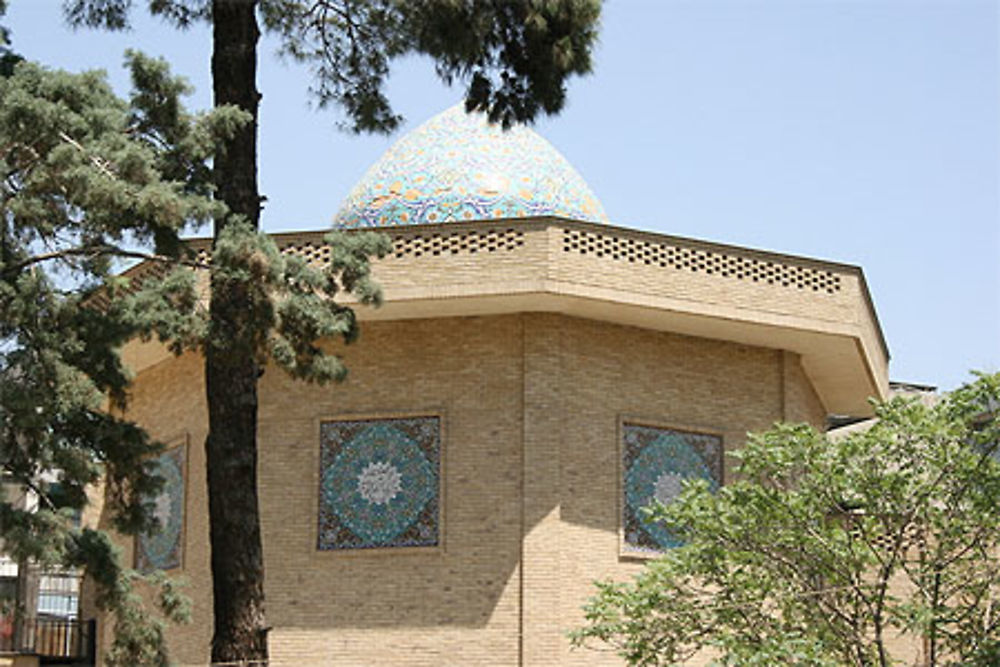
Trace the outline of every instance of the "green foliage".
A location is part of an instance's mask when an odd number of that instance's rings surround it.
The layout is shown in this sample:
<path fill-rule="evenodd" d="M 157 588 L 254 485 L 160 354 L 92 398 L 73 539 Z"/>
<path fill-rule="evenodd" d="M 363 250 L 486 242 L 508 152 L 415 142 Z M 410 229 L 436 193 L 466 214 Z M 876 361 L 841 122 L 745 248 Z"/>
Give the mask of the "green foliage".
<path fill-rule="evenodd" d="M 583 74 L 591 70 L 590 49 L 595 40 L 600 7 L 598 0 L 521 0 L 498 3 L 486 0 L 402 2 L 395 0 L 296 2 L 284 0 L 262 0 L 261 7 L 265 27 L 281 37 L 284 53 L 311 66 L 315 75 L 314 92 L 321 107 L 334 102 L 346 109 L 353 131 L 390 131 L 400 123 L 383 92 L 391 60 L 409 54 L 430 55 L 441 78 L 449 83 L 457 79 L 467 81 L 466 108 L 488 111 L 491 120 L 507 126 L 520 121 L 532 121 L 541 111 L 550 114 L 560 111 L 565 103 L 565 79 L 572 74 Z"/>
<path fill-rule="evenodd" d="M 10 31 L 6 26 L 0 25 L 0 77 L 6 77 L 13 73 L 13 67 L 23 59 L 11 49 Z M 6 14 L 7 4 L 7 0 L 0 0 L 0 19 Z"/>
<path fill-rule="evenodd" d="M 466 81 L 466 108 L 487 111 L 490 118 L 506 127 L 517 121 L 532 122 L 540 112 L 555 113 L 564 105 L 566 78 L 588 72 L 599 13 L 599 0 L 314 0 L 148 0 L 149 11 L 183 28 L 195 21 L 221 21 L 214 29 L 213 67 L 217 99 L 234 101 L 256 119 L 258 98 L 252 76 L 260 27 L 279 37 L 283 54 L 309 65 L 316 76 L 313 91 L 321 107 L 333 104 L 347 111 L 347 126 L 354 131 L 390 131 L 400 123 L 383 92 L 391 60 L 410 54 L 430 55 L 445 82 Z M 350 292 L 362 303 L 378 303 L 380 296 L 368 273 L 368 257 L 386 252 L 388 240 L 362 233 L 332 237 L 331 267 L 323 273 L 297 259 L 283 257 L 268 238 L 256 232 L 259 205 L 253 145 L 254 119 L 227 143 L 216 144 L 215 182 L 230 211 L 216 217 L 210 284 L 211 304 L 208 318 L 194 307 L 181 277 L 174 279 L 174 291 L 136 294 L 131 303 L 142 304 L 146 320 L 129 321 L 145 335 L 169 338 L 176 351 L 200 345 L 205 354 L 210 428 L 206 446 L 210 460 L 256 459 L 256 376 L 268 357 L 297 378 L 320 382 L 341 379 L 346 371 L 338 358 L 325 352 L 316 340 L 339 337 L 350 343 L 358 334 L 354 313 L 332 298 Z M 209 488 L 212 510 L 213 560 L 216 624 L 212 645 L 213 660 L 266 659 L 262 575 L 253 465 L 209 466 Z M 133 0 L 64 0 L 69 23 L 115 30 L 126 29 Z M 152 124 L 182 126 L 168 104 L 154 95 L 132 99 Z M 205 180 L 197 159 L 163 173 L 173 180 L 197 183 Z M 183 158 L 195 152 L 184 138 L 159 132 L 152 148 L 177 146 Z M 245 536 L 243 560 L 228 557 L 218 540 L 228 532 L 229 537 Z M 149 66 L 141 71 L 164 82 L 155 93 L 174 100 L 179 91 Z M 227 484 L 252 498 L 245 503 L 233 497 Z M 235 393 L 222 384 L 238 376 Z M 171 249 L 156 236 L 157 253 Z M 221 118 L 217 129 L 231 129 Z M 156 152 L 166 160 L 170 150 Z M 234 526 L 255 528 L 233 532 Z"/>
<path fill-rule="evenodd" d="M 316 341 L 337 336 L 349 342 L 358 335 L 354 312 L 334 299 L 352 293 L 359 303 L 378 304 L 382 297 L 369 272 L 368 256 L 387 252 L 388 239 L 376 234 L 335 234 L 327 238 L 333 245 L 330 265 L 322 270 L 281 254 L 268 236 L 235 222 L 217 238 L 211 262 L 211 279 L 241 286 L 248 315 L 238 326 L 210 322 L 197 275 L 205 268 L 179 239 L 182 231 L 226 213 L 226 207 L 213 199 L 212 173 L 206 161 L 250 116 L 227 106 L 202 115 L 187 112 L 180 100 L 190 89 L 183 80 L 171 76 L 165 63 L 130 51 L 125 57 L 135 88 L 129 103 L 116 97 L 100 73 L 68 74 L 25 62 L 0 81 L 0 444 L 0 461 L 5 481 L 37 495 L 41 506 L 33 511 L 0 501 L 0 527 L 8 553 L 44 565 L 76 563 L 99 585 L 99 604 L 114 613 L 117 625 L 108 664 L 166 664 L 162 621 L 149 612 L 133 589 L 138 574 L 125 570 L 105 535 L 77 527 L 69 518 L 87 503 L 87 487 L 105 482 L 107 513 L 115 529 L 128 535 L 157 528 L 150 506 L 163 481 L 151 472 L 150 457 L 161 449 L 139 426 L 116 416 L 126 407 L 130 377 L 117 352 L 129 339 L 158 337 L 176 353 L 212 345 L 240 345 L 263 366 L 269 357 L 296 377 L 318 382 L 341 379 L 347 371 L 336 356 L 325 353 Z M 152 582 L 165 592 L 158 601 L 169 619 L 185 616 L 171 581 Z M 138 272 L 133 280 L 112 274 L 118 260 L 145 259 L 152 270 Z"/>
<path fill-rule="evenodd" d="M 125 254 L 119 243 L 126 239 L 152 243 L 156 253 L 175 255 L 179 252 L 178 233 L 191 223 L 208 221 L 222 209 L 206 195 L 210 186 L 204 167 L 204 146 L 233 123 L 236 111 L 225 109 L 193 119 L 181 114 L 170 117 L 150 115 L 147 104 L 153 95 L 176 98 L 180 91 L 143 90 L 137 93 L 132 108 L 114 95 L 101 73 L 72 74 L 48 71 L 33 63 L 21 63 L 11 77 L 0 82 L 3 99 L 0 117 L 5 185 L 2 206 L 8 216 L 2 269 L 9 274 L 52 255 L 37 252 L 38 248 L 50 250 L 84 277 L 100 281 L 108 274 L 110 257 Z M 164 71 L 155 74 L 149 70 L 164 66 L 132 52 L 127 59 L 137 85 L 168 86 Z"/>
<path fill-rule="evenodd" d="M 566 100 L 565 79 L 572 74 L 586 74 L 591 68 L 590 51 L 597 37 L 600 3 L 595 0 L 525 0 L 499 3 L 483 0 L 460 2 L 439 0 L 422 3 L 401 3 L 404 23 L 415 51 L 432 57 L 437 64 L 437 72 L 449 83 L 455 78 L 469 78 L 466 108 L 488 111 L 490 119 L 507 127 L 514 122 L 533 120 L 541 110 L 551 115 L 561 110 Z"/>
<path fill-rule="evenodd" d="M 390 240 L 382 234 L 333 232 L 324 237 L 332 249 L 329 266 L 322 271 L 310 266 L 299 257 L 284 257 L 284 279 L 282 284 L 286 295 L 276 309 L 276 319 L 268 345 L 271 357 L 294 377 L 320 383 L 344 379 L 347 370 L 338 357 L 324 352 L 316 341 L 340 338 L 349 344 L 359 336 L 354 310 L 333 300 L 340 293 L 353 294 L 361 304 L 380 305 L 382 297 L 380 288 L 371 278 L 369 260 L 371 256 L 383 257 L 391 248 Z"/>
<path fill-rule="evenodd" d="M 105 533 L 85 528 L 70 541 L 72 547 L 65 562 L 84 569 L 97 585 L 99 607 L 115 611 L 116 620 L 115 633 L 104 662 L 109 667 L 132 667 L 136 665 L 155 667 L 166 667 L 169 663 L 164 636 L 165 622 L 181 623 L 189 621 L 190 603 L 180 590 L 182 584 L 167 577 L 161 571 L 145 576 L 120 568 L 120 553 Z M 162 618 L 152 615 L 141 597 L 136 591 L 136 583 L 141 583 L 146 588 L 156 591 L 156 604 L 163 614 Z"/>
<path fill-rule="evenodd" d="M 115 649 L 120 664 L 156 664 L 148 659 L 162 651 L 162 623 L 147 611 L 132 588 L 137 575 L 124 569 L 106 534 L 79 527 L 72 517 L 87 503 L 87 488 L 102 479 L 107 490 L 105 510 L 115 530 L 130 534 L 157 528 L 150 503 L 162 484 L 148 461 L 161 447 L 136 425 L 115 415 L 125 406 L 129 376 L 116 350 L 133 336 L 156 332 L 190 344 L 199 318 L 191 270 L 129 287 L 111 275 L 115 259 L 138 257 L 176 268 L 190 263 L 178 234 L 226 209 L 211 199 L 211 183 L 204 162 L 216 143 L 246 118 L 229 108 L 197 116 L 186 113 L 178 98 L 187 90 L 183 81 L 171 77 L 164 64 L 131 52 L 126 59 L 136 90 L 131 104 L 118 99 L 100 73 L 68 74 L 21 61 L 0 83 L 0 466 L 7 489 L 29 490 L 39 500 L 36 510 L 5 496 L 0 503 L 0 525 L 6 553 L 42 566 L 80 566 L 98 586 L 98 601 L 117 618 Z M 170 619 L 183 616 L 172 583 L 160 582 L 162 609 Z M 135 250 L 141 242 L 152 247 L 152 252 Z"/>
<path fill-rule="evenodd" d="M 392 131 L 402 119 L 394 113 L 384 91 L 392 60 L 411 54 L 430 55 L 441 78 L 449 84 L 458 79 L 466 83 L 466 108 L 487 111 L 491 119 L 504 125 L 535 120 L 539 113 L 556 114 L 565 104 L 567 77 L 591 71 L 590 52 L 596 40 L 600 11 L 600 0 L 464 0 L 259 0 L 261 24 L 281 40 L 281 53 L 310 66 L 315 76 L 312 90 L 321 108 L 334 103 L 346 111 L 352 131 Z M 70 23 L 117 30 L 127 28 L 131 0 L 68 0 L 64 6 Z M 194 21 L 211 19 L 210 2 L 203 0 L 149 0 L 150 11 L 184 28 Z"/>
<path fill-rule="evenodd" d="M 324 352 L 319 341 L 338 337 L 349 343 L 356 339 L 358 331 L 354 310 L 335 301 L 342 293 L 353 294 L 359 303 L 377 305 L 381 303 L 381 291 L 370 275 L 369 256 L 383 257 L 390 248 L 390 242 L 384 235 L 373 233 L 335 232 L 327 235 L 326 240 L 331 245 L 331 259 L 325 270 L 312 266 L 298 257 L 282 255 L 268 235 L 236 222 L 227 225 L 216 240 L 213 256 L 212 289 L 236 289 L 240 291 L 243 313 L 249 315 L 239 322 L 215 321 L 205 323 L 208 334 L 204 344 L 220 346 L 230 351 L 240 349 L 263 366 L 269 358 L 296 378 L 322 383 L 345 378 L 346 370 L 338 357 Z"/>
<path fill-rule="evenodd" d="M 902 635 L 914 646 L 926 639 L 928 665 L 995 665 L 1000 645 L 1000 508 L 1000 374 L 984 375 L 931 406 L 901 397 L 876 406 L 877 421 L 867 430 L 832 439 L 804 425 L 779 425 L 767 432 L 751 436 L 745 448 L 735 454 L 740 461 L 735 482 L 712 494 L 704 483 L 690 484 L 676 502 L 649 508 L 649 520 L 666 522 L 686 543 L 653 562 L 631 583 L 603 582 L 585 610 L 587 625 L 572 635 L 577 646 L 596 641 L 614 646 L 632 665 L 676 664 L 707 647 L 716 650 L 723 665 L 889 665 L 900 659 L 889 652 L 889 639 Z"/>

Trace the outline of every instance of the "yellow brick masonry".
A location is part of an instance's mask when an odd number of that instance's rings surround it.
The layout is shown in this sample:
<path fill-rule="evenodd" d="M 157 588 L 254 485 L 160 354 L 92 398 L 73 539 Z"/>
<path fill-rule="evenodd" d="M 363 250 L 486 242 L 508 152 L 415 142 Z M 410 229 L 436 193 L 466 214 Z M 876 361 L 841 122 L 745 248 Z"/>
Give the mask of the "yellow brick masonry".
<path fill-rule="evenodd" d="M 130 407 L 127 417 L 140 423 L 153 437 L 170 446 L 187 446 L 188 470 L 186 487 L 183 562 L 183 569 L 171 573 L 188 579 L 186 593 L 191 599 L 195 611 L 192 623 L 182 626 L 168 626 L 167 635 L 175 659 L 180 662 L 205 661 L 211 636 L 211 583 L 208 577 L 209 565 L 207 501 L 203 442 L 207 434 L 207 415 L 204 396 L 203 362 L 197 355 L 186 355 L 180 358 L 170 358 L 143 371 L 136 379 L 131 390 Z M 98 621 L 98 664 L 103 664 L 103 653 L 112 640 L 111 631 L 104 617 Z M 131 563 L 134 553 L 132 540 L 120 540 L 127 562 Z M 110 523 L 105 515 L 100 520 L 101 528 L 110 529 Z"/>
<path fill-rule="evenodd" d="M 699 336 L 795 350 L 805 354 L 811 378 L 830 409 L 850 414 L 866 412 L 866 396 L 886 394 L 888 354 L 861 271 L 857 267 L 602 225 L 557 219 L 529 219 L 391 228 L 385 231 L 393 238 L 393 253 L 375 264 L 375 275 L 386 288 L 386 306 L 379 311 L 360 310 L 363 319 L 390 319 L 534 311 L 555 312 Z M 328 261 L 320 233 L 290 233 L 275 236 L 284 252 L 303 255 L 319 265 Z"/>
<path fill-rule="evenodd" d="M 559 547 L 563 543 L 566 526 L 563 517 L 562 481 L 568 461 L 564 445 L 567 427 L 578 417 L 565 412 L 565 336 L 571 325 L 567 319 L 556 316 L 540 314 L 522 316 L 524 381 L 523 386 L 522 552 L 520 665 L 556 664 L 566 637 L 560 636 L 558 612 L 564 593 L 565 574 L 574 564 L 563 560 L 565 555 Z"/>
<path fill-rule="evenodd" d="M 359 343 L 340 350 L 352 372 L 344 385 L 319 387 L 294 382 L 272 367 L 262 377 L 260 396 L 260 489 L 273 665 L 615 665 L 621 663 L 608 652 L 571 651 L 565 633 L 582 621 L 580 609 L 600 577 L 622 578 L 639 571 L 641 560 L 621 556 L 618 428 L 623 417 L 722 433 L 727 449 L 739 446 L 748 430 L 763 429 L 782 417 L 820 422 L 825 413 L 793 353 L 672 334 L 547 313 L 366 323 Z M 316 550 L 320 420 L 333 417 L 439 413 L 444 423 L 442 545 L 438 549 L 325 552 Z M 130 415 L 163 440 L 185 435 L 190 443 L 183 574 L 196 607 L 192 624 L 168 631 L 174 658 L 181 664 L 205 664 L 212 625 L 203 445 L 206 423 L 200 358 L 191 355 L 154 364 L 137 376 Z"/>
<path fill-rule="evenodd" d="M 384 231 L 394 240 L 391 254 L 373 264 L 375 276 L 385 286 L 386 304 L 380 309 L 359 308 L 362 320 L 392 320 L 534 312 L 551 312 L 694 336 L 795 351 L 827 410 L 844 414 L 868 414 L 867 396 L 887 393 L 887 352 L 862 274 L 857 267 L 601 225 L 549 218 L 389 228 Z M 321 232 L 299 232 L 274 236 L 283 253 L 302 256 L 315 265 L 327 264 L 331 255 Z M 207 240 L 190 242 L 207 261 Z"/>
<path fill-rule="evenodd" d="M 413 290 L 424 290 L 444 283 L 459 285 L 509 284 L 522 286 L 545 281 L 679 298 L 694 303 L 710 303 L 814 319 L 837 324 L 860 324 L 862 319 L 874 320 L 866 332 L 874 348 L 885 347 L 869 302 L 860 298 L 866 290 L 860 270 L 852 266 L 591 223 L 545 218 L 541 219 L 484 221 L 392 228 L 384 231 L 393 238 L 395 251 L 376 263 L 376 276 L 393 294 L 408 298 Z M 617 248 L 632 243 L 716 255 L 742 261 L 768 263 L 777 267 L 828 272 L 836 275 L 837 287 L 833 293 L 728 276 L 692 268 L 668 267 L 644 263 L 635 253 L 582 251 L 566 243 L 567 232 L 585 233 L 606 239 Z M 274 235 L 275 240 L 287 253 L 302 254 L 320 265 L 324 262 L 322 232 L 294 232 Z M 471 240 L 488 234 L 496 241 L 477 244 Z M 506 234 L 517 236 L 517 246 L 503 240 Z"/>
<path fill-rule="evenodd" d="M 522 324 L 518 316 L 382 323 L 366 326 L 361 342 L 343 351 L 352 374 L 344 385 L 317 389 L 292 381 L 277 371 L 266 374 L 261 393 L 261 480 L 269 619 L 275 625 L 271 644 L 276 665 L 323 664 L 505 664 L 518 664 L 521 507 L 522 403 Z M 319 460 L 318 423 L 325 417 L 413 414 L 442 414 L 445 427 L 443 449 L 444 488 L 442 546 L 437 549 L 399 551 L 319 552 L 316 547 Z"/>
<path fill-rule="evenodd" d="M 779 372 L 780 352 L 672 335 L 579 320 L 564 330 L 564 411 L 571 416 L 562 435 L 564 460 L 560 510 L 565 524 L 562 543 L 556 547 L 569 567 L 561 578 L 564 594 L 549 633 L 562 635 L 581 620 L 580 607 L 593 591 L 593 579 L 621 578 L 639 571 L 642 560 L 621 556 L 620 521 L 620 450 L 618 446 L 618 423 L 625 418 L 667 426 L 720 433 L 728 450 L 741 444 L 747 431 L 764 428 L 780 418 L 782 389 Z M 572 651 L 563 639 L 556 665 L 601 665 L 620 664 L 606 652 Z"/>

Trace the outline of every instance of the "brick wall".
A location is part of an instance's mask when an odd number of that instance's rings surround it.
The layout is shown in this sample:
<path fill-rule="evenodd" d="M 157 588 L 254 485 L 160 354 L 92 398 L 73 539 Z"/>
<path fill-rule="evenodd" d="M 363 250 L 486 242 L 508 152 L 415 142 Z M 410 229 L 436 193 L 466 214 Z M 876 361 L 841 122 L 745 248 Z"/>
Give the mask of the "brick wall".
<path fill-rule="evenodd" d="M 345 384 L 320 387 L 294 382 L 272 367 L 262 377 L 260 395 L 260 486 L 272 655 L 275 665 L 581 665 L 620 664 L 608 653 L 570 650 L 564 633 L 582 621 L 581 609 L 597 578 L 623 578 L 639 570 L 642 560 L 621 554 L 619 424 L 623 418 L 636 418 L 667 426 L 722 433 L 727 448 L 739 446 L 748 430 L 763 429 L 784 416 L 820 423 L 825 413 L 792 353 L 669 334 L 546 313 L 366 323 L 359 343 L 339 349 L 351 371 Z M 434 414 L 442 416 L 443 512 L 440 548 L 416 550 L 319 551 L 316 547 L 319 474 L 319 424 L 324 418 Z M 211 629 L 203 444 L 206 424 L 200 358 L 189 356 L 155 365 L 137 377 L 131 414 L 160 438 L 189 437 L 189 469 L 184 571 L 195 606 L 194 623 L 170 631 L 174 659 L 180 663 L 205 664 Z"/>
<path fill-rule="evenodd" d="M 260 478 L 269 621 L 275 625 L 271 638 L 275 665 L 303 665 L 323 655 L 322 664 L 366 665 L 439 664 L 517 664 L 522 407 L 522 323 L 518 316 L 378 323 L 364 327 L 361 341 L 342 350 L 351 374 L 342 386 L 312 387 L 290 380 L 279 371 L 267 371 L 261 387 Z M 316 547 L 319 461 L 318 423 L 322 418 L 437 413 L 443 417 L 442 465 L 444 471 L 442 548 L 419 550 L 318 551 Z"/>
<path fill-rule="evenodd" d="M 183 626 L 167 625 L 167 636 L 174 659 L 180 663 L 206 662 L 212 629 L 212 589 L 209 574 L 210 565 L 207 499 L 204 469 L 204 441 L 207 434 L 207 413 L 204 400 L 203 361 L 199 356 L 189 354 L 179 358 L 172 357 L 145 370 L 137 377 L 130 391 L 130 405 L 127 417 L 140 423 L 152 437 L 170 447 L 187 446 L 187 475 L 185 487 L 185 521 L 183 537 L 182 569 L 169 572 L 189 580 L 185 590 L 193 605 L 192 623 Z M 107 617 L 98 622 L 98 664 L 103 664 L 103 653 L 112 640 L 111 629 Z M 127 565 L 133 565 L 134 545 L 132 539 L 118 538 Z M 91 603 L 92 591 L 89 585 L 81 602 L 85 610 Z M 110 522 L 106 514 L 97 519 L 102 528 L 110 530 Z"/>
<path fill-rule="evenodd" d="M 721 433 L 727 450 L 741 445 L 747 431 L 765 428 L 781 416 L 780 352 L 585 321 L 554 318 L 548 321 L 549 335 L 560 336 L 563 353 L 561 392 L 565 418 L 559 442 L 563 460 L 560 483 L 561 540 L 551 548 L 559 550 L 561 598 L 544 631 L 559 651 L 549 657 L 549 664 L 580 665 L 621 664 L 607 652 L 570 650 L 564 634 L 583 621 L 581 607 L 593 591 L 594 579 L 623 579 L 638 572 L 644 560 L 622 554 L 619 530 L 621 511 L 619 423 L 624 418 L 681 429 Z"/>

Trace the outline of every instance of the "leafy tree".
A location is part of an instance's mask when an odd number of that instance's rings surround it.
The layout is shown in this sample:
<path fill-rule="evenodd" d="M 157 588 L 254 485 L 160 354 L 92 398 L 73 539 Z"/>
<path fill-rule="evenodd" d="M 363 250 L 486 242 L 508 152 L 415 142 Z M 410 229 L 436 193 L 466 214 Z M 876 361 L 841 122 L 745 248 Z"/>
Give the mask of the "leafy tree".
<path fill-rule="evenodd" d="M 0 523 L 5 551 L 22 562 L 82 567 L 98 587 L 98 604 L 116 615 L 115 639 L 107 658 L 112 665 L 167 664 L 162 622 L 149 614 L 132 588 L 138 574 L 124 569 L 108 534 L 76 526 L 70 517 L 87 503 L 87 487 L 103 480 L 108 491 L 105 503 L 115 529 L 128 535 L 156 528 L 151 502 L 163 480 L 151 473 L 150 456 L 161 449 L 140 427 L 119 417 L 126 408 L 129 377 L 117 349 L 131 338 L 157 336 L 178 353 L 212 346 L 212 328 L 196 289 L 195 269 L 204 269 L 179 238 L 181 232 L 226 213 L 225 205 L 213 198 L 212 174 L 205 161 L 248 120 L 247 114 L 230 106 L 191 116 L 180 103 L 189 86 L 170 75 L 166 64 L 131 52 L 125 57 L 136 89 L 128 103 L 116 97 L 101 73 L 67 74 L 22 61 L 0 83 L 0 461 L 5 482 L 34 492 L 40 507 L 30 510 L 5 497 L 0 504 Z M 343 371 L 336 359 L 314 355 L 316 339 L 357 334 L 353 313 L 333 298 L 342 290 L 353 291 L 363 302 L 377 299 L 377 291 L 367 276 L 367 252 L 379 243 L 361 234 L 338 243 L 327 271 L 314 270 L 297 258 L 283 258 L 268 238 L 228 232 L 219 239 L 213 261 L 218 279 L 255 285 L 255 319 L 267 328 L 266 346 L 277 363 L 300 378 L 334 377 Z M 182 620 L 187 610 L 172 581 L 154 576 L 161 608 L 169 619 Z M 163 269 L 132 284 L 112 273 L 118 259 L 142 259 Z"/>
<path fill-rule="evenodd" d="M 0 522 L 5 552 L 23 563 L 82 567 L 98 587 L 98 604 L 115 614 L 118 633 L 109 654 L 114 664 L 164 664 L 162 622 L 149 614 L 132 587 L 137 574 L 122 568 L 117 549 L 105 533 L 77 525 L 71 519 L 87 502 L 87 487 L 103 479 L 108 487 L 107 508 L 116 529 L 127 534 L 155 527 L 149 502 L 163 480 L 152 474 L 147 459 L 160 448 L 136 425 L 115 416 L 125 406 L 128 377 L 115 348 L 134 336 L 160 331 L 177 336 L 194 324 L 191 272 L 173 273 L 162 283 L 149 282 L 129 290 L 109 276 L 114 258 L 141 257 L 173 266 L 186 262 L 177 235 L 190 223 L 210 219 L 224 208 L 212 199 L 203 163 L 220 139 L 245 120 L 235 109 L 221 109 L 196 117 L 186 114 L 178 99 L 184 83 L 169 77 L 164 65 L 132 53 L 127 59 L 137 91 L 129 104 L 116 97 L 102 74 L 53 72 L 22 61 L 0 77 L 0 465 L 5 485 L 31 490 L 39 500 L 37 510 L 0 498 Z M 159 579 L 161 609 L 174 621 L 185 617 L 185 606 L 171 582 Z M 148 102 L 154 98 L 174 109 L 172 114 L 154 113 Z M 144 253 L 131 248 L 139 240 L 152 248 Z"/>
<path fill-rule="evenodd" d="M 22 60 L 21 56 L 12 50 L 10 42 L 10 31 L 6 26 L 0 25 L 0 76 L 8 76 L 12 73 L 14 65 Z M 7 7 L 7 0 L 0 0 L 0 17 L 5 15 Z"/>
<path fill-rule="evenodd" d="M 572 635 L 577 646 L 596 641 L 614 646 L 632 665 L 675 664 L 711 647 L 725 665 L 898 665 L 890 649 L 892 637 L 905 637 L 912 646 L 924 645 L 926 665 L 997 665 L 1000 655 L 1000 374 L 983 375 L 931 406 L 901 397 L 876 406 L 877 422 L 869 429 L 834 439 L 803 425 L 781 425 L 753 437 L 738 453 L 737 481 L 712 494 L 704 483 L 692 483 L 673 504 L 649 509 L 649 520 L 662 521 L 686 541 L 647 566 L 631 583 L 603 582 L 585 609 L 587 625 Z"/>
<path fill-rule="evenodd" d="M 466 80 L 466 108 L 485 111 L 502 125 L 533 120 L 540 112 L 557 113 L 565 102 L 565 78 L 588 71 L 599 12 L 599 0 L 312 0 L 149 0 L 149 10 L 182 28 L 196 21 L 209 21 L 213 28 L 212 70 L 215 106 L 235 105 L 252 119 L 225 141 L 213 159 L 216 196 L 228 206 L 225 214 L 215 216 L 208 342 L 205 349 L 209 434 L 206 442 L 215 626 L 211 652 L 213 661 L 264 660 L 267 653 L 256 471 L 257 382 L 269 353 L 292 365 L 296 375 L 319 382 L 343 376 L 344 369 L 303 336 L 279 337 L 277 346 L 272 332 L 278 306 L 273 289 L 289 282 L 278 266 L 280 254 L 261 251 L 269 241 L 257 231 L 262 200 L 257 187 L 256 144 L 259 93 L 256 88 L 257 42 L 262 28 L 279 36 L 284 52 L 314 69 L 314 91 L 321 106 L 333 104 L 345 109 L 351 130 L 389 132 L 400 123 L 383 91 L 391 60 L 412 52 L 430 55 L 444 81 Z M 115 30 L 127 27 L 132 0 L 66 0 L 65 9 L 71 23 Z M 347 287 L 355 286 L 374 298 L 366 279 L 366 255 L 385 251 L 385 241 L 353 236 L 353 246 L 341 241 Z M 354 321 L 349 311 L 337 311 L 325 324 L 342 334 L 353 335 Z M 305 279 L 298 289 L 308 295 L 311 286 Z"/>

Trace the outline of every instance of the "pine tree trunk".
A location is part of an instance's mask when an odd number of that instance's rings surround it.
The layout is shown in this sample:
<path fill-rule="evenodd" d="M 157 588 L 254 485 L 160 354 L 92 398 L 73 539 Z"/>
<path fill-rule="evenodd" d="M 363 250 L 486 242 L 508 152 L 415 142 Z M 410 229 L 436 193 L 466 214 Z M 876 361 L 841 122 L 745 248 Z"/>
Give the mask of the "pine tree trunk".
<path fill-rule="evenodd" d="M 214 597 L 214 631 L 211 654 L 213 662 L 251 661 L 262 665 L 268 659 L 263 584 L 264 576 L 257 489 L 257 382 L 259 371 L 251 341 L 246 286 L 226 284 L 213 276 L 210 309 L 214 332 L 222 332 L 227 340 L 211 340 L 206 347 L 206 381 L 209 421 L 206 451 L 210 522 L 211 560 Z M 212 70 L 215 105 L 233 104 L 251 113 L 254 118 L 229 143 L 214 163 L 217 194 L 232 211 L 258 226 L 260 200 L 257 188 L 256 146 L 258 95 L 256 87 L 256 50 L 259 34 L 255 13 L 257 0 L 212 0 L 213 45 Z M 223 218 L 215 221 L 216 239 L 229 220 Z"/>

